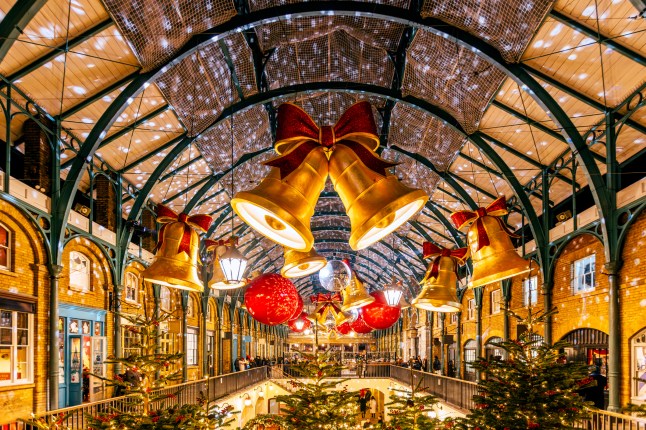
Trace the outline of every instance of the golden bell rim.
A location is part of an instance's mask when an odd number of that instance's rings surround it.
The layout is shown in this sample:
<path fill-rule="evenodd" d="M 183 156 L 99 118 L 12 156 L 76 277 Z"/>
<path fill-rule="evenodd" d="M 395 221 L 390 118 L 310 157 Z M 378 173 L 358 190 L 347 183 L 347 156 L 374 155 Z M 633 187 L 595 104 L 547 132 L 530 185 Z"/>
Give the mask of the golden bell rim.
<path fill-rule="evenodd" d="M 351 232 L 349 243 L 353 250 L 359 250 L 364 249 L 388 235 L 394 231 L 403 224 L 422 208 L 429 198 L 427 194 L 421 189 L 413 189 L 411 192 L 394 201 L 382 208 L 365 222 Z M 375 232 L 367 238 L 368 233 L 375 229 L 381 221 L 399 210 L 406 208 L 413 205 L 404 215 L 396 219 L 386 227 L 377 232 Z"/>
<path fill-rule="evenodd" d="M 142 280 L 149 282 L 159 285 L 165 286 L 173 288 L 191 291 L 198 292 L 203 292 L 204 288 L 202 284 L 199 284 L 185 280 L 172 277 L 165 277 L 165 279 L 156 279 L 144 276 Z"/>
<path fill-rule="evenodd" d="M 284 258 L 285 262 L 281 270 L 281 275 L 287 278 L 294 278 L 303 277 L 319 271 L 327 264 L 326 258 L 316 253 L 314 247 L 305 253 L 290 249 L 285 248 Z M 309 264 L 310 266 L 304 270 L 298 268 L 304 264 Z"/>
<path fill-rule="evenodd" d="M 531 269 L 528 267 L 524 270 L 520 270 L 515 267 L 502 272 L 498 272 L 489 276 L 483 277 L 476 280 L 472 280 L 468 283 L 467 287 L 471 289 L 479 287 L 504 280 L 510 278 L 522 275 L 529 273 Z"/>
<path fill-rule="evenodd" d="M 421 299 L 415 298 L 411 303 L 412 306 L 416 308 L 428 311 L 432 311 L 445 313 L 449 313 L 458 312 L 462 309 L 462 305 L 458 302 L 439 300 L 425 299 Z"/>
<path fill-rule="evenodd" d="M 312 248 L 314 242 L 314 238 L 308 226 L 300 222 L 290 214 L 272 201 L 249 192 L 242 191 L 237 193 L 231 201 L 232 208 L 244 222 L 269 239 L 283 246 L 291 248 L 295 250 L 305 252 Z M 290 228 L 295 236 L 299 236 L 301 240 L 288 242 L 273 234 L 271 230 L 263 231 L 259 229 L 255 219 L 247 208 L 247 206 L 251 206 L 256 209 L 266 212 L 274 217 Z M 291 218 L 295 221 L 293 222 L 284 221 Z"/>

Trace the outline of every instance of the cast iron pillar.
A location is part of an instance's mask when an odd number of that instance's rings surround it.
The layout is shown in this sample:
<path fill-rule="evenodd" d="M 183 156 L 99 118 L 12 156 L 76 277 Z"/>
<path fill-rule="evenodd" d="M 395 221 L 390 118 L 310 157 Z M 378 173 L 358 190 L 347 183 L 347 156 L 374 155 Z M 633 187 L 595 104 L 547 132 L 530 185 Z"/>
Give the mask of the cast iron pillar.
<path fill-rule="evenodd" d="M 59 298 L 58 294 L 59 288 L 59 281 L 63 266 L 59 265 L 53 265 L 49 267 L 50 273 L 50 298 L 49 302 L 50 308 L 49 320 L 50 326 L 49 353 L 49 401 L 48 410 L 59 409 L 59 399 L 58 395 L 59 385 L 59 330 L 58 325 L 59 319 L 58 304 Z"/>

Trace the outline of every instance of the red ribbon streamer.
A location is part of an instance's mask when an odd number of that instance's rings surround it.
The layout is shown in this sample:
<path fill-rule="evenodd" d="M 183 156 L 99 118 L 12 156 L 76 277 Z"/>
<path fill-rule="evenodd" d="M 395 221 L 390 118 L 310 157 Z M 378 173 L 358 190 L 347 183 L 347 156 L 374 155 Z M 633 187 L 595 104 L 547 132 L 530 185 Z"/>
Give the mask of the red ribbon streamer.
<path fill-rule="evenodd" d="M 459 229 L 465 228 L 469 226 L 475 221 L 478 234 L 478 245 L 476 252 L 485 246 L 490 246 L 490 240 L 482 222 L 482 217 L 489 216 L 495 217 L 500 224 L 501 228 L 513 237 L 517 237 L 507 227 L 500 217 L 508 214 L 505 196 L 501 196 L 486 207 L 481 207 L 474 211 L 469 211 L 465 210 L 456 212 L 450 215 L 455 226 Z"/>
<path fill-rule="evenodd" d="M 446 257 L 453 258 L 461 265 L 465 263 L 468 252 L 468 248 L 461 248 L 450 250 L 446 248 L 438 246 L 430 242 L 423 242 L 423 259 L 436 257 L 433 261 L 430 271 L 428 274 L 429 277 L 437 277 L 439 273 L 439 264 L 441 259 Z"/>
<path fill-rule="evenodd" d="M 189 254 L 191 242 L 191 228 L 195 228 L 206 233 L 213 220 L 211 216 L 207 215 L 196 215 L 190 216 L 184 213 L 178 214 L 166 206 L 159 204 L 156 209 L 157 217 L 157 222 L 164 224 L 160 229 L 158 243 L 156 249 L 161 248 L 164 240 L 165 230 L 167 226 L 175 222 L 179 222 L 184 224 L 184 232 L 178 248 L 178 254 L 182 252 Z"/>
<path fill-rule="evenodd" d="M 348 109 L 333 127 L 327 126 L 319 127 L 308 114 L 299 107 L 290 103 L 286 103 L 279 106 L 277 114 L 278 127 L 276 133 L 276 140 L 275 149 L 281 156 L 263 164 L 278 168 L 283 179 L 299 167 L 311 151 L 321 146 L 330 149 L 337 145 L 344 145 L 351 149 L 369 169 L 383 176 L 387 174 L 386 169 L 398 165 L 382 159 L 373 152 L 379 145 L 379 139 L 370 104 L 366 102 L 359 102 Z M 291 142 L 302 142 L 285 154 L 281 153 L 281 148 Z"/>

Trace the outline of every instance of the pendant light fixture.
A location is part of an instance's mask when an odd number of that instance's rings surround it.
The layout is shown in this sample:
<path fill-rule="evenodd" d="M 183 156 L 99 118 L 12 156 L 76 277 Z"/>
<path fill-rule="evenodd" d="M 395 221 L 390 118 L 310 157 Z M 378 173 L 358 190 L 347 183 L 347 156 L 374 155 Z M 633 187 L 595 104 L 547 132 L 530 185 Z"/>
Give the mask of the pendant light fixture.
<path fill-rule="evenodd" d="M 236 241 L 235 237 L 232 237 L 231 244 L 220 258 L 220 264 L 226 280 L 230 284 L 238 284 L 242 282 L 244 278 L 244 274 L 248 261 L 236 248 Z M 234 159 L 234 144 L 233 121 L 233 113 L 230 120 L 231 140 L 231 198 L 233 197 L 234 191 L 234 174 L 235 170 Z M 232 213 L 231 224 L 231 232 L 233 235 L 235 213 Z"/>

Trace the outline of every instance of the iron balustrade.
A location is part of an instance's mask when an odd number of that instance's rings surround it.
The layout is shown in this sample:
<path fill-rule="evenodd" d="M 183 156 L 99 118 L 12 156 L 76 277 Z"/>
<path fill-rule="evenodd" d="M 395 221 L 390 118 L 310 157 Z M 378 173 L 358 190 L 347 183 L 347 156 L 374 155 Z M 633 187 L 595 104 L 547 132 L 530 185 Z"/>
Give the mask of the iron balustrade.
<path fill-rule="evenodd" d="M 166 406 L 189 404 L 196 404 L 200 396 L 206 397 L 212 402 L 271 379 L 299 378 L 303 376 L 296 371 L 294 364 L 285 366 L 261 367 L 166 387 L 156 391 L 156 394 L 168 394 L 167 398 L 156 402 L 165 402 Z M 369 378 L 389 378 L 407 387 L 419 384 L 424 391 L 437 397 L 440 401 L 465 412 L 474 407 L 473 397 L 477 391 L 476 383 L 388 364 L 376 363 L 365 365 L 362 377 Z M 77 406 L 50 411 L 36 416 L 44 418 L 51 423 L 64 416 L 61 426 L 73 429 L 82 429 L 88 427 L 88 416 L 96 416 L 100 413 L 110 411 L 134 413 L 141 410 L 141 404 L 134 404 L 132 396 L 122 396 Z M 646 418 L 642 418 L 593 409 L 589 418 L 576 424 L 576 428 L 588 430 L 646 430 Z M 0 424 L 0 426 L 20 430 L 26 430 L 34 428 L 20 422 Z M 341 373 L 338 378 L 357 378 L 356 366 Z"/>
<path fill-rule="evenodd" d="M 190 404 L 197 404 L 200 396 L 207 398 L 211 401 L 215 401 L 248 387 L 257 385 L 269 379 L 269 367 L 258 367 L 251 369 L 170 386 L 155 390 L 155 394 L 167 395 L 166 399 L 156 400 L 153 404 L 153 408 L 158 408 L 163 404 L 167 406 Z M 127 412 L 132 413 L 143 412 L 141 403 L 133 401 L 132 396 L 122 396 L 72 407 L 59 409 L 36 415 L 36 418 L 44 418 L 48 423 L 52 423 L 64 416 L 60 423 L 61 427 L 68 427 L 72 429 L 83 429 L 89 427 L 88 416 L 95 416 L 105 412 Z M 8 428 L 20 430 L 32 429 L 32 426 L 18 422 L 0 424 L 3 428 L 8 424 Z"/>
<path fill-rule="evenodd" d="M 473 397 L 477 391 L 477 384 L 468 381 L 406 368 L 398 366 L 392 366 L 391 373 L 391 378 L 406 386 L 411 386 L 411 377 L 412 383 L 416 388 L 421 380 L 420 388 L 429 393 L 437 397 L 443 402 L 460 410 L 466 411 L 474 407 Z"/>

